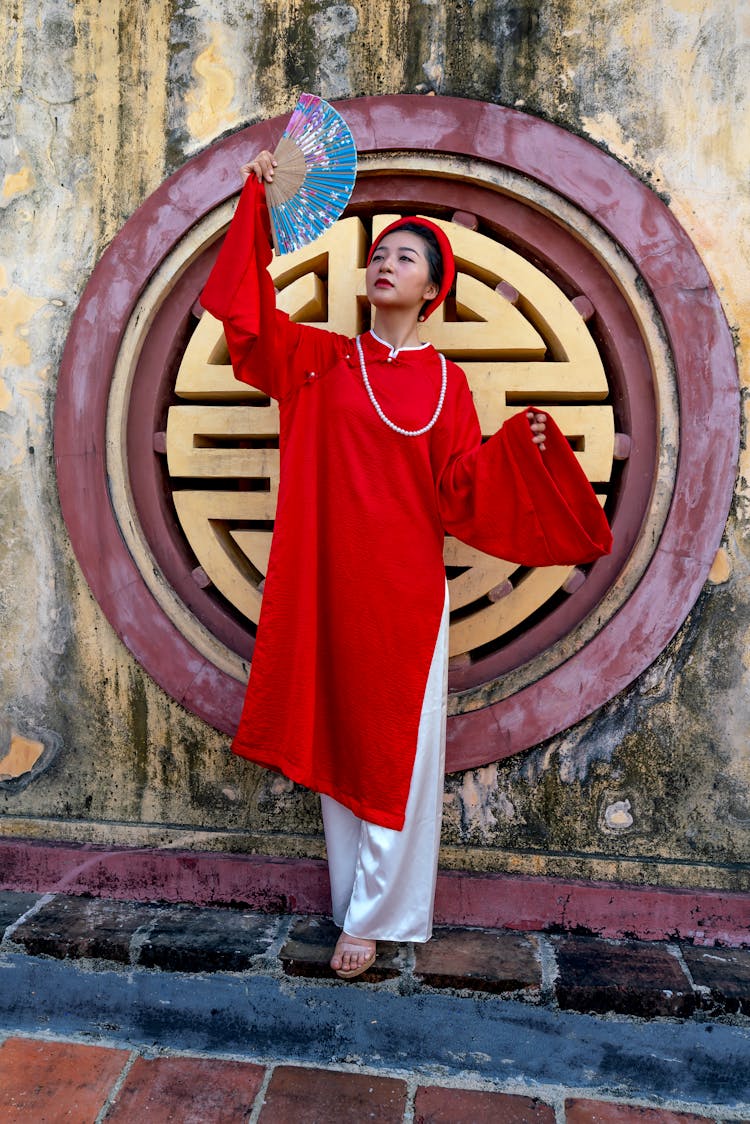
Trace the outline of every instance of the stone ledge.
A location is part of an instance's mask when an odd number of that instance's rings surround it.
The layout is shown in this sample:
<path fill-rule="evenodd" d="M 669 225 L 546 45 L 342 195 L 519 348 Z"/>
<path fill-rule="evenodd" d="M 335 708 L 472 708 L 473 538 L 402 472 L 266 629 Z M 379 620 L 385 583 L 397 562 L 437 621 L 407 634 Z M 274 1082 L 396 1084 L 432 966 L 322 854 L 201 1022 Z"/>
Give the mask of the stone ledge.
<path fill-rule="evenodd" d="M 710 1104 L 734 1107 L 733 1119 L 747 1119 L 750 1108 L 750 1073 L 747 1066 L 748 1023 L 593 1016 L 542 1004 L 466 991 L 458 994 L 426 988 L 416 994 L 393 984 L 347 984 L 333 980 L 304 980 L 270 972 L 186 974 L 30 956 L 7 949 L 0 957 L 0 1024 L 14 1034 L 107 1043 L 119 1049 L 178 1053 L 355 1072 L 363 1066 L 373 1074 L 403 1079 L 409 1073 L 421 1084 L 464 1085 L 554 1100 L 562 1124 L 560 1094 L 609 1101 L 611 1097 L 695 1112 Z M 709 1113 L 713 1124 L 728 1114 Z M 316 1119 L 332 1119 L 322 1111 Z"/>
<path fill-rule="evenodd" d="M 250 853 L 180 849 L 185 832 L 157 833 L 151 843 L 128 846 L 129 828 L 118 847 L 96 842 L 98 831 L 110 838 L 112 824 L 8 819 L 4 827 L 16 835 L 0 838 L 0 890 L 30 893 L 63 893 L 129 901 L 179 903 L 301 915 L 326 915 L 331 906 L 327 865 L 323 859 L 293 857 L 294 848 L 283 857 L 254 853 L 261 841 L 253 835 L 235 837 L 235 845 Z M 472 848 L 442 848 L 448 868 L 439 870 L 434 914 L 437 925 L 530 932 L 587 932 L 615 940 L 684 941 L 704 946 L 750 947 L 750 892 L 746 881 L 750 868 L 732 872 L 732 880 L 713 889 L 690 888 L 686 869 L 657 863 L 646 872 L 636 863 L 632 869 L 637 882 L 592 881 L 588 866 L 575 858 L 575 874 L 560 869 L 553 875 L 539 876 L 528 867 L 516 874 L 473 872 L 462 867 Z M 210 848 L 218 839 L 208 832 L 204 844 Z M 43 835 L 53 830 L 55 841 L 44 841 Z M 510 852 L 501 852 L 500 858 L 510 859 Z M 33 831 L 35 838 L 26 838 L 23 833 Z M 79 834 L 90 841 L 78 843 Z"/>
<path fill-rule="evenodd" d="M 101 960 L 134 966 L 186 972 L 247 971 L 264 955 L 278 934 L 282 917 L 243 910 L 201 908 L 193 906 L 165 906 L 58 895 L 13 930 L 9 943 L 21 947 L 31 955 L 43 955 L 61 959 Z M 5 894 L 5 912 L 9 912 L 11 895 Z"/>
<path fill-rule="evenodd" d="M 683 946 L 682 952 L 689 971 L 696 986 L 708 990 L 711 1001 L 727 1011 L 750 1016 L 750 950 L 715 948 L 709 949 L 691 946 Z"/>
<path fill-rule="evenodd" d="M 279 930 L 280 918 L 272 915 L 242 911 L 173 906 L 159 911 L 138 952 L 137 963 L 144 967 L 183 972 L 242 972 L 251 970 L 257 960 L 265 955 Z"/>
<path fill-rule="evenodd" d="M 435 988 L 469 989 L 496 993 L 525 991 L 540 993 L 542 979 L 538 940 L 535 936 L 488 930 L 447 928 L 436 929 L 433 938 L 426 944 L 416 946 L 414 975 L 421 982 Z"/>
<path fill-rule="evenodd" d="M 555 984 L 556 997 L 562 1009 L 601 1013 L 611 1012 L 649 1018 L 656 1016 L 686 1017 L 693 1014 L 697 1005 L 696 993 L 677 959 L 662 945 L 655 945 L 642 942 L 614 943 L 587 937 L 569 937 L 554 942 L 559 974 Z"/>
<path fill-rule="evenodd" d="M 30 909 L 35 905 L 42 895 L 38 893 L 31 893 L 0 891 L 0 934 L 5 933 L 5 931 Z"/>
<path fill-rule="evenodd" d="M 403 994 L 436 991 L 504 996 L 563 1010 L 596 1013 L 615 1013 L 643 1018 L 731 1017 L 735 1020 L 750 1017 L 750 950 L 705 949 L 684 944 L 678 947 L 688 968 L 687 974 L 676 950 L 662 942 L 613 941 L 589 936 L 561 937 L 483 929 L 438 928 L 426 946 L 381 942 L 377 963 L 356 983 L 394 988 Z M 60 895 L 42 904 L 39 895 L 0 892 L 0 923 L 4 932 L 3 951 L 62 960 L 76 960 L 179 973 L 242 973 L 329 981 L 343 987 L 327 965 L 339 931 L 328 918 L 269 914 L 241 909 L 165 905 Z"/>

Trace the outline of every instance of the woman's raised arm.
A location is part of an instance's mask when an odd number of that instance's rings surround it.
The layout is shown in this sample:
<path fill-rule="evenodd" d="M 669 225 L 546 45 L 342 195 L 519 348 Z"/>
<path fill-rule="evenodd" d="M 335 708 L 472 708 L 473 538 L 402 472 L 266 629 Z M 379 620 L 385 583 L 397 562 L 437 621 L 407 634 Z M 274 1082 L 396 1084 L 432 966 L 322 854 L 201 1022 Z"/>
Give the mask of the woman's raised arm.
<path fill-rule="evenodd" d="M 203 308 L 222 321 L 235 377 L 280 400 L 303 383 L 310 370 L 326 370 L 345 347 L 342 338 L 326 330 L 294 323 L 286 314 L 276 309 L 275 290 L 268 268 L 273 256 L 270 239 L 270 222 L 265 199 L 265 182 L 272 180 L 275 164 L 271 154 L 264 150 L 241 169 L 246 178 L 235 215 L 231 222 L 215 264 L 200 298 Z"/>

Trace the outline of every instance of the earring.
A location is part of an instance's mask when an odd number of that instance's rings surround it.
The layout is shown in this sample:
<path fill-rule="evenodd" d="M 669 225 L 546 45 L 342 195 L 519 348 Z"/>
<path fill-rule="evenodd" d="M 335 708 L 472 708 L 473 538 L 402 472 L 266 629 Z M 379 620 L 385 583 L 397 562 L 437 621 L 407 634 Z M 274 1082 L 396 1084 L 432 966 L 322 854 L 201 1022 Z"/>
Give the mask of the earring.
<path fill-rule="evenodd" d="M 418 322 L 422 323 L 425 319 L 425 316 L 422 314 L 421 313 L 418 317 Z"/>

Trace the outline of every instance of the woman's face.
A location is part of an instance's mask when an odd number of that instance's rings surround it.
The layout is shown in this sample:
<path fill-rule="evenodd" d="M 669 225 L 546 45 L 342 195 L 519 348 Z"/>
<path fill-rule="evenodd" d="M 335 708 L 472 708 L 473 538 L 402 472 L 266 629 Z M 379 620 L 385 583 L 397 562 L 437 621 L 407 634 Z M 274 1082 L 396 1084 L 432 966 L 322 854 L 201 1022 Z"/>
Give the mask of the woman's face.
<path fill-rule="evenodd" d="M 424 303 L 437 295 L 437 286 L 429 280 L 429 269 L 424 241 L 418 234 L 397 229 L 380 240 L 366 270 L 366 284 L 368 299 L 375 308 L 413 309 L 417 316 Z"/>

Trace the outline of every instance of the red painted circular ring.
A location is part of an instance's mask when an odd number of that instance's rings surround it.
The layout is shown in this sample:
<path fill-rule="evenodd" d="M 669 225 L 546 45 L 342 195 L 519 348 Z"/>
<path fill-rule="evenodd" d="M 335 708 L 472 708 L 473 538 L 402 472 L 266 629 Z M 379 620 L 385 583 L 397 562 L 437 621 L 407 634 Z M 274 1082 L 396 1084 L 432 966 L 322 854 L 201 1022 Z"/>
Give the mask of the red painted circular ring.
<path fill-rule="evenodd" d="M 697 599 L 720 542 L 733 494 L 739 442 L 740 405 L 737 371 L 731 335 L 711 280 L 688 236 L 662 201 L 617 161 L 587 141 L 546 122 L 503 107 L 468 100 L 403 95 L 338 102 L 361 153 L 420 150 L 480 159 L 535 179 L 591 216 L 634 262 L 665 325 L 674 364 L 680 411 L 680 456 L 669 515 L 643 577 L 630 598 L 593 639 L 561 666 L 502 702 L 449 719 L 448 770 L 458 770 L 497 760 L 539 743 L 585 717 L 629 685 L 665 649 Z M 238 719 L 245 688 L 196 651 L 156 604 L 124 544 L 108 496 L 105 457 L 105 430 L 109 384 L 101 372 L 113 372 L 125 327 L 152 273 L 193 225 L 239 190 L 238 169 L 249 151 L 273 146 L 286 119 L 277 118 L 228 137 L 193 159 L 160 186 L 125 225 L 98 263 L 73 319 L 60 369 L 55 417 L 55 452 L 61 504 L 73 545 L 94 596 L 125 645 L 167 693 L 217 728 L 231 732 Z M 97 379 L 89 377 L 94 356 Z"/>

